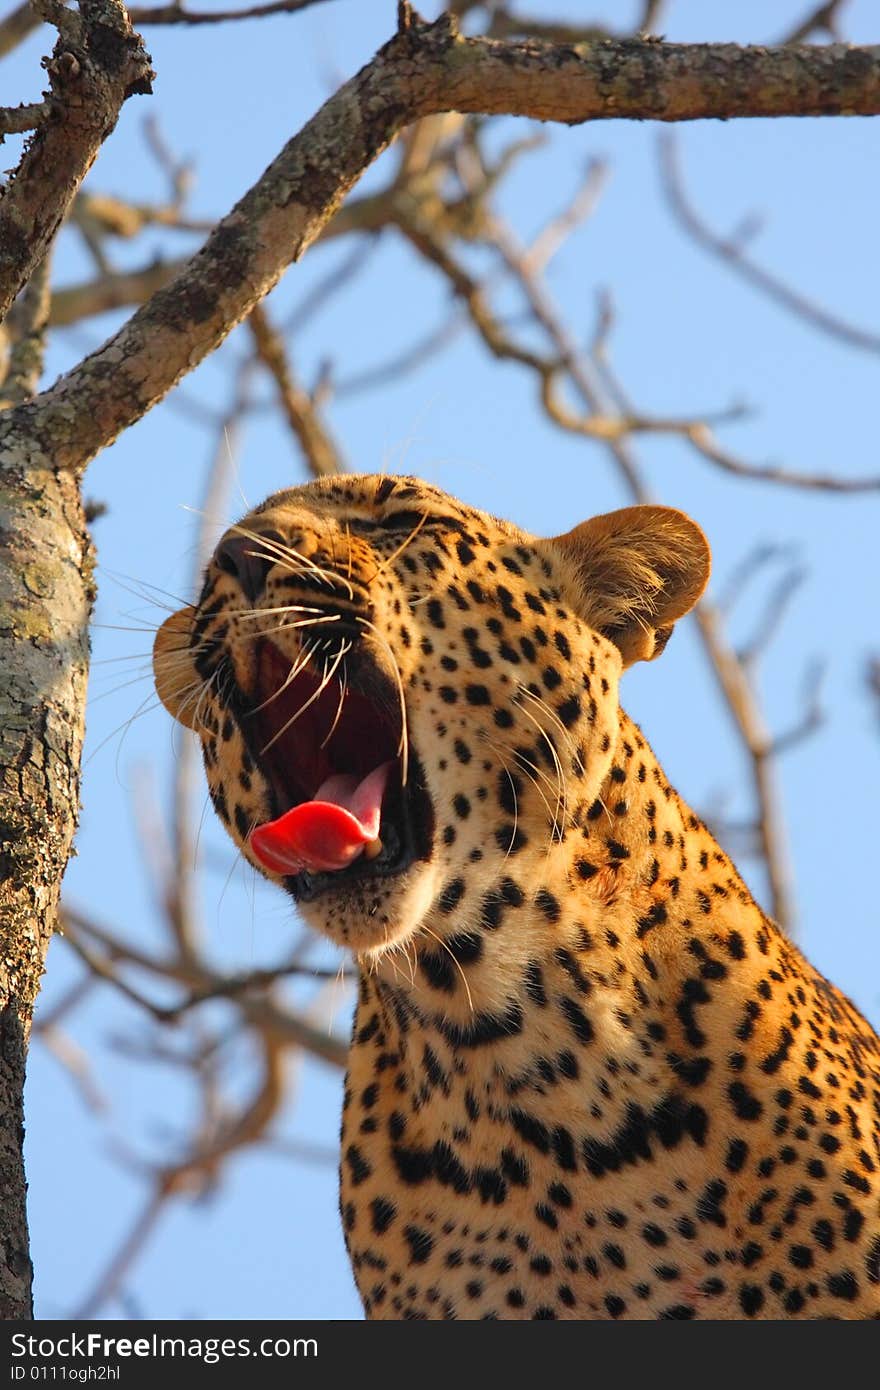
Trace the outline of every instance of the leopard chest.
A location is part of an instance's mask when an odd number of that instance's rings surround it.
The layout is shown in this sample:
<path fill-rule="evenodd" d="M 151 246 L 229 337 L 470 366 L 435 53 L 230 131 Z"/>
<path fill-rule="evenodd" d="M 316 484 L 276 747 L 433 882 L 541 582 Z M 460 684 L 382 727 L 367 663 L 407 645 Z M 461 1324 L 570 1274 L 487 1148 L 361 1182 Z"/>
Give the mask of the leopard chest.
<path fill-rule="evenodd" d="M 583 1079 L 563 1053 L 553 1069 L 533 1070 L 512 1082 L 492 1063 L 489 1049 L 479 1055 L 451 1054 L 410 1028 L 404 1039 L 363 999 L 355 1020 L 343 1118 L 340 1207 L 354 1275 L 368 1315 L 373 1318 L 567 1318 L 732 1316 L 722 1305 L 735 1296 L 717 1271 L 724 1258 L 717 1228 L 699 1223 L 694 1209 L 705 1187 L 705 1159 L 688 1128 L 697 1122 L 684 1105 L 679 1111 L 622 1103 L 614 1136 L 607 1142 L 586 1139 L 590 1118 L 583 1108 Z M 676 1150 L 674 1170 L 655 1161 L 654 1151 Z"/>

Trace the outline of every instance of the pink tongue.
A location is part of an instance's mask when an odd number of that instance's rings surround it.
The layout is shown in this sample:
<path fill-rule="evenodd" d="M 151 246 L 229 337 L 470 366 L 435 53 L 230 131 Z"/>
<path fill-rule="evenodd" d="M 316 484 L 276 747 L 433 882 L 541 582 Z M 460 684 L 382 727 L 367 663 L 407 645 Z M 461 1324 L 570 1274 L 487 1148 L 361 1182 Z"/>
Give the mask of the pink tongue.
<path fill-rule="evenodd" d="M 389 761 L 379 766 L 361 781 L 352 774 L 334 774 L 322 783 L 313 800 L 298 805 L 274 821 L 256 827 L 250 835 L 250 846 L 262 866 L 277 874 L 292 875 L 304 870 L 311 872 L 339 870 L 346 867 L 362 854 L 366 846 L 378 839 L 383 795 L 393 763 Z"/>

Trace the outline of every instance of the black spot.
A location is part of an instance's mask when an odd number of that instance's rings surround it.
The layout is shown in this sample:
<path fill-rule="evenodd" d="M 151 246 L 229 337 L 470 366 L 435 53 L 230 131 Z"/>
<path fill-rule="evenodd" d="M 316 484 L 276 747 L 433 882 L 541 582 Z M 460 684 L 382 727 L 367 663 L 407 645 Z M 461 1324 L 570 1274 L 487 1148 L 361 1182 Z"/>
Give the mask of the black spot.
<path fill-rule="evenodd" d="M 558 1165 L 564 1170 L 573 1171 L 577 1168 L 573 1139 L 569 1131 L 561 1126 L 557 1126 L 553 1131 L 551 1139 L 554 1154 Z"/>
<path fill-rule="evenodd" d="M 550 1151 L 551 1143 L 550 1136 L 546 1126 L 532 1115 L 518 1109 L 510 1111 L 510 1118 L 514 1128 L 523 1140 L 545 1154 Z"/>
<path fill-rule="evenodd" d="M 598 871 L 597 866 L 583 859 L 578 859 L 575 863 L 575 867 L 580 877 L 585 880 L 592 878 Z"/>
<path fill-rule="evenodd" d="M 514 823 L 508 823 L 501 826 L 495 833 L 496 844 L 506 854 L 518 853 L 528 842 L 526 835 Z"/>
<path fill-rule="evenodd" d="M 739 1302 L 744 1314 L 748 1317 L 753 1317 L 760 1311 L 764 1303 L 764 1293 L 758 1285 L 750 1284 L 741 1284 L 739 1292 Z"/>
<path fill-rule="evenodd" d="M 733 959 L 738 960 L 744 959 L 746 954 L 745 944 L 741 935 L 738 931 L 734 930 L 728 934 L 726 941 L 726 945 L 728 952 Z"/>
<path fill-rule="evenodd" d="M 373 1231 L 377 1234 L 382 1234 L 388 1229 L 395 1217 L 397 1210 L 394 1203 L 382 1197 L 378 1197 L 372 1201 L 370 1206 Z"/>
<path fill-rule="evenodd" d="M 566 728 L 570 728 L 578 719 L 581 713 L 581 702 L 579 697 L 575 694 L 560 702 L 557 706 L 557 713 L 559 718 Z"/>
<path fill-rule="evenodd" d="M 547 890 L 542 888 L 537 893 L 535 898 L 536 904 L 550 923 L 557 923 L 560 917 L 560 906 L 558 900 Z"/>
<path fill-rule="evenodd" d="M 426 610 L 429 621 L 435 627 L 439 629 L 445 628 L 445 622 L 442 603 L 437 598 L 431 598 L 426 605 Z"/>
<path fill-rule="evenodd" d="M 789 1261 L 795 1268 L 802 1269 L 806 1269 L 811 1267 L 813 1263 L 813 1255 L 810 1247 L 802 1244 L 798 1244 L 791 1247 L 788 1254 Z"/>
<path fill-rule="evenodd" d="M 355 1145 L 349 1145 L 346 1151 L 345 1159 L 350 1171 L 353 1186 L 357 1186 L 371 1176 L 373 1171 L 370 1165 Z"/>
<path fill-rule="evenodd" d="M 509 877 L 502 880 L 496 889 L 491 890 L 484 896 L 481 906 L 481 913 L 484 924 L 488 929 L 495 929 L 500 926 L 504 913 L 508 907 L 521 907 L 524 901 L 524 894 L 517 884 Z"/>
<path fill-rule="evenodd" d="M 688 1042 L 695 1047 L 702 1047 L 706 1041 L 705 1035 L 696 1022 L 695 1011 L 696 1006 L 709 1001 L 710 996 L 702 979 L 693 976 L 685 979 L 682 986 L 682 996 L 676 1005 L 676 1012 L 683 1025 Z"/>
<path fill-rule="evenodd" d="M 437 901 L 438 910 L 445 915 L 450 914 L 461 900 L 465 892 L 465 882 L 460 876 L 445 886 Z"/>
<path fill-rule="evenodd" d="M 697 1218 L 702 1222 L 713 1224 L 723 1228 L 728 1223 L 722 1208 L 723 1203 L 727 1195 L 728 1189 L 723 1180 L 714 1179 L 707 1183 L 697 1202 L 696 1211 Z"/>
<path fill-rule="evenodd" d="M 473 683 L 465 686 L 465 697 L 468 703 L 474 706 L 485 706 L 491 703 L 490 695 L 486 686 L 481 684 Z"/>
<path fill-rule="evenodd" d="M 501 1169 L 508 1182 L 514 1186 L 527 1187 L 529 1182 L 529 1169 L 526 1160 L 506 1147 L 501 1154 Z"/>
<path fill-rule="evenodd" d="M 419 968 L 433 988 L 448 993 L 453 993 L 456 986 L 456 977 L 454 966 L 446 952 L 439 952 L 421 951 L 419 958 Z"/>
<path fill-rule="evenodd" d="M 522 780 L 505 768 L 499 772 L 497 781 L 498 787 L 498 800 L 501 807 L 507 814 L 516 817 L 518 810 L 518 799 L 522 792 Z"/>
<path fill-rule="evenodd" d="M 830 1275 L 827 1280 L 827 1287 L 832 1296 L 845 1301 L 854 1301 L 858 1295 L 858 1284 L 852 1271 L 846 1270 L 836 1274 Z"/>
<path fill-rule="evenodd" d="M 590 1138 L 582 1141 L 582 1154 L 588 1170 L 594 1177 L 601 1177 L 608 1172 L 617 1172 L 621 1167 L 652 1158 L 651 1142 L 655 1137 L 665 1149 L 675 1148 L 687 1135 L 700 1145 L 704 1142 L 707 1116 L 700 1106 L 687 1105 L 677 1096 L 671 1095 L 663 1099 L 649 1112 L 633 1102 L 628 1106 L 623 1121 L 607 1142 Z"/>
<path fill-rule="evenodd" d="M 761 1071 L 768 1075 L 774 1074 L 787 1059 L 794 1040 L 792 1032 L 784 1025 L 780 1032 L 780 1040 L 776 1049 L 760 1062 Z"/>
<path fill-rule="evenodd" d="M 638 919 L 636 934 L 638 938 L 642 938 L 655 927 L 667 922 L 667 912 L 665 906 L 661 903 L 657 903 L 644 915 Z"/>
<path fill-rule="evenodd" d="M 438 1026 L 443 1035 L 453 1047 L 466 1048 L 476 1048 L 521 1033 L 523 1025 L 523 1011 L 519 1004 L 512 1003 L 505 1014 L 499 1015 L 485 1013 L 473 1015 L 466 1024 L 457 1024 L 445 1020 Z"/>
<path fill-rule="evenodd" d="M 750 1121 L 757 1120 L 763 1112 L 763 1105 L 749 1090 L 747 1086 L 741 1081 L 737 1081 L 730 1084 L 728 1088 L 728 1094 L 737 1116 L 741 1119 Z"/>
<path fill-rule="evenodd" d="M 531 961 L 527 967 L 524 978 L 526 992 L 531 1000 L 541 1007 L 545 1007 L 547 1003 L 547 997 L 544 985 L 542 968 L 538 961 Z"/>
<path fill-rule="evenodd" d="M 593 1026 L 580 1007 L 575 1001 L 566 996 L 560 999 L 560 1007 L 579 1042 L 586 1044 L 592 1041 L 594 1034 Z"/>
<path fill-rule="evenodd" d="M 448 950 L 461 965 L 469 965 L 480 959 L 483 949 L 483 941 L 479 934 L 472 932 L 463 932 L 449 938 L 446 943 Z"/>
<path fill-rule="evenodd" d="M 410 1261 L 414 1264 L 423 1264 L 429 1259 L 434 1247 L 434 1242 L 429 1233 L 418 1227 L 410 1225 L 404 1228 L 403 1234 L 410 1248 Z"/>
<path fill-rule="evenodd" d="M 748 1152 L 748 1144 L 743 1139 L 737 1138 L 729 1142 L 725 1163 L 726 1170 L 731 1173 L 737 1173 L 743 1168 Z"/>
<path fill-rule="evenodd" d="M 866 1256 L 866 1273 L 869 1282 L 873 1284 L 880 1284 L 880 1235 L 876 1235 L 873 1240 Z"/>

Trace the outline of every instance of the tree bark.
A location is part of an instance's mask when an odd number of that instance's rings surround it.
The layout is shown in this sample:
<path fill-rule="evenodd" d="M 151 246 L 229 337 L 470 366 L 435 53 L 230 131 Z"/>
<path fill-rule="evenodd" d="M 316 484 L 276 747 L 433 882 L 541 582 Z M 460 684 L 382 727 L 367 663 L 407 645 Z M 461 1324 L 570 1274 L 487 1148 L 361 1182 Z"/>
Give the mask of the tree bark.
<path fill-rule="evenodd" d="M 103 143 L 114 128 L 123 103 L 130 94 L 149 92 L 152 75 L 149 56 L 131 26 L 121 0 L 83 0 L 79 12 L 62 10 L 52 15 L 61 30 L 48 70 L 51 87 L 51 114 L 38 130 L 0 197 L 0 323 L 6 316 L 13 301 L 48 251 L 68 208 Z"/>
<path fill-rule="evenodd" d="M 0 1316 L 30 1316 L 30 1278 L 21 1153 L 21 1096 L 27 1035 L 76 821 L 88 649 L 87 626 L 92 599 L 91 555 L 78 492 L 78 477 L 89 460 L 157 402 L 216 346 L 318 236 L 356 180 L 407 123 L 443 111 L 502 113 L 570 123 L 614 117 L 684 120 L 707 118 L 880 112 L 880 49 L 831 47 L 777 49 L 619 41 L 566 45 L 462 38 L 449 16 L 425 26 L 402 4 L 400 33 L 295 136 L 170 284 L 156 292 L 109 342 L 43 394 L 0 415 L 0 667 L 5 673 L 0 711 L 0 1085 Z M 100 128 L 66 88 L 60 93 L 62 116 L 38 134 L 0 205 L 0 311 L 33 272 L 126 94 L 148 80 L 142 53 L 108 16 L 121 10 L 118 0 L 81 0 L 80 15 L 92 38 L 79 56 L 72 49 L 77 12 L 51 10 L 62 31 L 61 54 L 72 52 L 81 81 L 104 63 L 107 71 L 94 88 L 100 99 Z"/>
<path fill-rule="evenodd" d="M 30 1020 L 54 926 L 61 878 L 69 856 L 77 816 L 88 653 L 88 622 L 92 596 L 91 556 L 75 477 L 55 471 L 41 456 L 23 449 L 5 456 L 0 496 L 0 666 L 4 672 L 0 705 L 0 1015 L 0 1318 L 31 1317 L 31 1282 L 22 1155 L 22 1090 Z"/>

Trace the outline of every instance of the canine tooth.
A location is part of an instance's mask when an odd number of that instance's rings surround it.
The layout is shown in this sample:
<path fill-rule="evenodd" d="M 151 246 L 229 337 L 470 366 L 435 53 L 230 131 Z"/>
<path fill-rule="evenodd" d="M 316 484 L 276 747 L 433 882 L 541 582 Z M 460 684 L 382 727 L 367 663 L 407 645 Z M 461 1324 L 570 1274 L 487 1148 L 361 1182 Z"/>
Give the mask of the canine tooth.
<path fill-rule="evenodd" d="M 383 849 L 383 845 L 381 839 L 377 837 L 376 839 L 366 843 L 363 853 L 366 859 L 371 860 L 378 856 Z"/>

